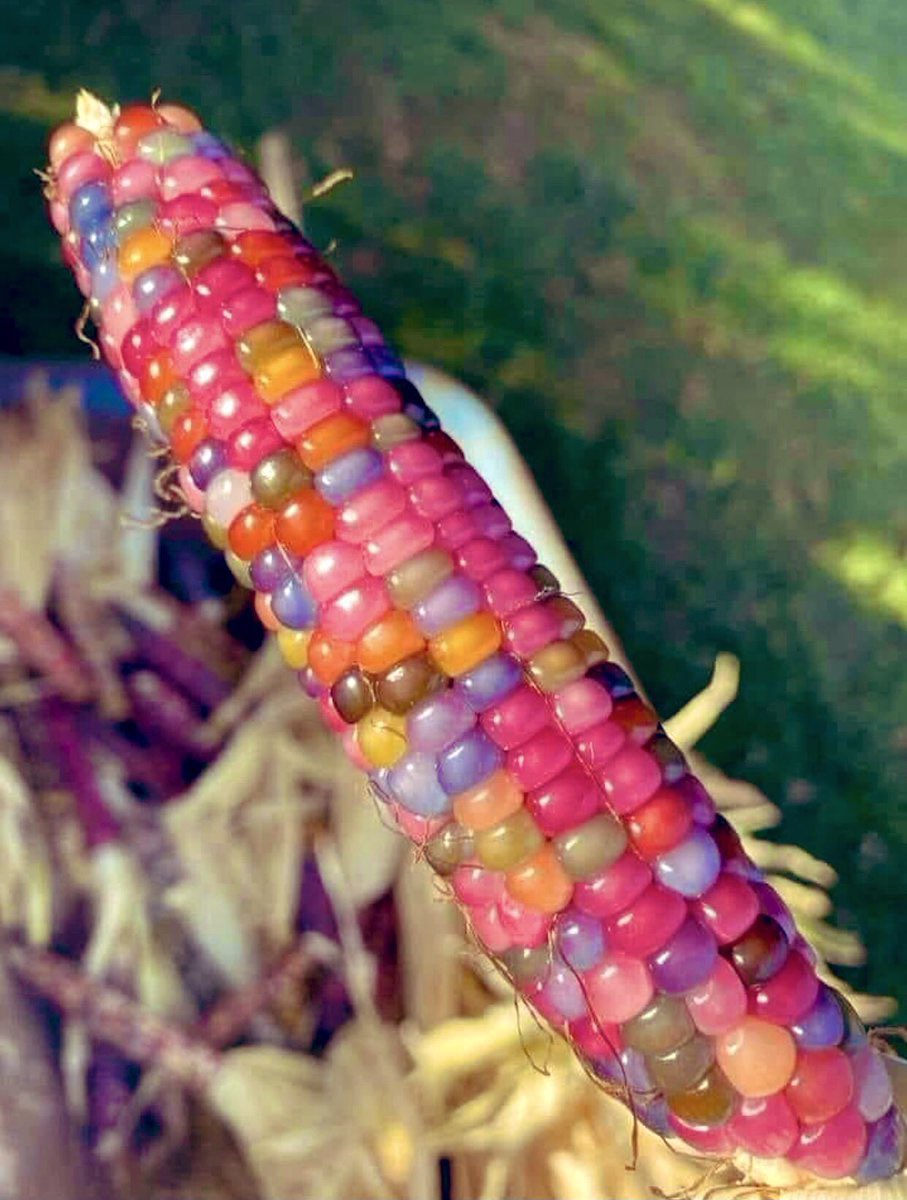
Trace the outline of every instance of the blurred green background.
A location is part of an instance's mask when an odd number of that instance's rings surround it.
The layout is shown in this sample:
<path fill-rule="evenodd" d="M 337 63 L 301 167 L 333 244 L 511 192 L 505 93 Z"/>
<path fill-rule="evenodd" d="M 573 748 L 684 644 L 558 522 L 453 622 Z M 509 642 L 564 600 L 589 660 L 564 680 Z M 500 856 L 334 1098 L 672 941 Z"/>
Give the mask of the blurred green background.
<path fill-rule="evenodd" d="M 742 659 L 742 695 L 703 747 L 727 772 L 753 780 L 786 809 L 782 835 L 833 861 L 843 876 L 835 893 L 840 923 L 863 930 L 870 964 L 848 974 L 854 984 L 907 998 L 899 909 L 907 899 L 907 671 L 907 512 L 903 485 L 907 456 L 907 6 L 896 0 L 553 0 L 548 3 L 412 0 L 121 0 L 3 0 L 0 54 L 0 271 L 4 294 L 0 354 L 79 355 L 71 327 L 80 305 L 46 223 L 36 176 L 49 126 L 69 115 L 74 88 L 86 85 L 110 99 L 146 98 L 154 88 L 198 108 L 211 126 L 251 152 L 259 134 L 275 126 L 289 132 L 302 180 L 350 165 L 357 177 L 307 210 L 307 230 L 321 246 L 333 241 L 337 267 L 402 350 L 458 373 L 497 406 L 522 448 L 659 709 L 668 714 L 706 682 L 716 651 L 731 650 Z"/>

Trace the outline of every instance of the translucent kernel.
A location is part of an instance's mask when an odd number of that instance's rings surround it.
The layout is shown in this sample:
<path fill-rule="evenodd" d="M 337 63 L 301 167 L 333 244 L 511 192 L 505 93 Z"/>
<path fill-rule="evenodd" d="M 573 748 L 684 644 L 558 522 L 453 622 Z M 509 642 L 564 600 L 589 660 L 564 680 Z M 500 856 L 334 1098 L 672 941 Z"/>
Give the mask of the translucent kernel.
<path fill-rule="evenodd" d="M 297 345 L 281 349 L 265 360 L 254 375 L 256 390 L 267 403 L 274 403 L 290 391 L 318 378 L 321 373 L 320 365 L 311 350 L 301 342 Z"/>
<path fill-rule="evenodd" d="M 507 889 L 514 898 L 527 907 L 542 912 L 555 913 L 566 907 L 572 895 L 573 884 L 560 865 L 550 846 L 545 845 L 516 869 L 508 873 L 506 883 Z"/>
<path fill-rule="evenodd" d="M 751 1016 L 747 1016 L 736 1026 L 716 1038 L 716 1057 L 721 1069 L 739 1093 L 748 1097 L 759 1097 L 774 1094 L 786 1086 L 794 1073 L 797 1055 L 796 1045 L 792 1036 L 787 1029 Z"/>
<path fill-rule="evenodd" d="M 331 689 L 331 696 L 334 706 L 342 718 L 349 724 L 357 724 L 373 707 L 375 700 L 373 685 L 363 671 L 356 667 L 347 671 L 336 680 Z"/>
<path fill-rule="evenodd" d="M 251 373 L 257 370 L 272 356 L 286 349 L 303 345 L 296 328 L 280 320 L 269 320 L 256 325 L 244 332 L 235 343 L 237 356 L 243 367 Z"/>
<path fill-rule="evenodd" d="M 683 1121 L 692 1125 L 712 1128 L 723 1124 L 731 1114 L 735 1101 L 734 1092 L 727 1079 L 717 1067 L 713 1067 L 691 1088 L 666 1095 L 666 1100 L 671 1111 Z"/>
<path fill-rule="evenodd" d="M 172 245 L 172 239 L 158 227 L 153 225 L 138 229 L 127 236 L 120 246 L 118 254 L 118 264 L 120 273 L 125 282 L 130 282 L 145 270 L 168 261 Z"/>
<path fill-rule="evenodd" d="M 501 629 L 495 618 L 490 613 L 482 611 L 470 616 L 446 629 L 429 642 L 429 651 L 433 659 L 445 674 L 455 677 L 468 672 L 498 650 L 501 644 Z"/>
<path fill-rule="evenodd" d="M 516 813 L 523 806 L 523 792 L 505 770 L 498 770 L 476 786 L 458 795 L 454 800 L 454 812 L 461 824 L 475 832 L 488 829 Z"/>
<path fill-rule="evenodd" d="M 666 1093 L 676 1093 L 688 1090 L 701 1080 L 714 1062 L 714 1054 L 711 1042 L 706 1038 L 697 1034 L 679 1046 L 660 1054 L 646 1056 L 646 1064 L 653 1083 Z"/>
<path fill-rule="evenodd" d="M 375 768 L 392 767 L 406 751 L 405 719 L 379 707 L 375 707 L 361 719 L 356 728 L 356 739 L 361 753 Z"/>
<path fill-rule="evenodd" d="M 385 581 L 392 602 L 399 608 L 408 610 L 431 593 L 441 583 L 453 573 L 454 565 L 451 556 L 444 550 L 434 547 L 414 555 L 389 572 Z"/>
<path fill-rule="evenodd" d="M 686 1007 L 682 999 L 658 993 L 653 1000 L 636 1016 L 622 1027 L 622 1036 L 625 1044 L 645 1054 L 665 1054 L 692 1038 L 696 1031 Z"/>
<path fill-rule="evenodd" d="M 408 614 L 392 609 L 367 629 L 359 641 L 358 656 L 361 667 L 372 674 L 382 674 L 404 659 L 424 649 L 424 640 Z"/>
<path fill-rule="evenodd" d="M 545 839 L 526 810 L 521 808 L 501 822 L 478 832 L 475 838 L 477 856 L 482 865 L 490 869 L 508 871 L 516 867 L 540 849 Z"/>
<path fill-rule="evenodd" d="M 555 692 L 581 677 L 585 673 L 586 665 L 583 654 L 571 641 L 556 640 L 536 652 L 530 659 L 528 665 L 529 673 L 536 684 L 545 692 Z"/>
<path fill-rule="evenodd" d="M 621 856 L 627 844 L 627 837 L 622 825 L 610 815 L 604 813 L 557 836 L 553 843 L 557 855 L 563 867 L 573 879 L 585 879 L 609 867 Z"/>
<path fill-rule="evenodd" d="M 278 645 L 285 662 L 292 668 L 298 670 L 304 669 L 308 664 L 308 648 L 311 637 L 311 631 L 282 628 L 277 632 Z"/>

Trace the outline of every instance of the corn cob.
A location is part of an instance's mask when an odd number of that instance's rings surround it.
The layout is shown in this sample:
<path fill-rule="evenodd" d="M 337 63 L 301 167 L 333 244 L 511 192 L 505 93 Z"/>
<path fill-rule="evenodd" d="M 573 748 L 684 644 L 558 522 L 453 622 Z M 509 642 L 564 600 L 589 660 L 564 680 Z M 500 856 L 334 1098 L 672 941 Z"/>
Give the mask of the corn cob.
<path fill-rule="evenodd" d="M 134 105 L 59 128 L 51 137 L 48 193 L 52 219 L 123 389 L 178 464 L 182 493 L 240 581 L 253 590 L 258 614 L 399 827 L 446 880 L 477 938 L 535 1010 L 570 1041 L 592 1076 L 623 1094 L 647 1123 L 701 1151 L 782 1159 L 825 1179 L 889 1177 L 903 1164 L 904 1132 L 885 1068 L 848 1003 L 816 977 L 814 954 L 650 709 L 534 553 L 406 376 L 402 364 L 311 244 L 276 210 L 258 177 L 181 106 Z"/>

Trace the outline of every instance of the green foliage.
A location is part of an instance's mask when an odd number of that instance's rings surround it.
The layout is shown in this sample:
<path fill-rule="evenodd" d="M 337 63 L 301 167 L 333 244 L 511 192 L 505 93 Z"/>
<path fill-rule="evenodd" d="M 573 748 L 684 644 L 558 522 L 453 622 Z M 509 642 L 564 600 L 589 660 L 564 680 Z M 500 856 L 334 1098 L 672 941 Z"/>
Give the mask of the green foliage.
<path fill-rule="evenodd" d="M 337 265 L 402 349 L 460 373 L 501 408 L 657 703 L 669 712 L 705 681 L 715 652 L 729 648 L 742 658 L 742 697 L 705 747 L 728 771 L 750 777 L 787 806 L 784 833 L 843 869 L 837 899 L 871 944 L 871 964 L 854 981 L 907 998 L 897 956 L 907 822 L 904 787 L 907 719 L 904 472 L 907 452 L 904 381 L 907 376 L 907 92 L 903 78 L 907 12 L 898 0 L 554 0 L 542 6 L 502 1 L 320 0 L 90 4 L 35 0 L 7 19 L 2 54 L 21 74 L 0 73 L 0 210 L 5 228 L 0 261 L 10 313 L 0 345 L 10 352 L 74 352 L 69 326 L 78 304 L 54 256 L 30 174 L 52 111 L 77 84 L 130 98 L 157 87 L 200 108 L 208 122 L 250 149 L 258 132 L 275 122 L 288 128 L 312 178 L 346 164 L 358 178 L 311 207 L 308 229 L 321 245 L 337 238 Z"/>

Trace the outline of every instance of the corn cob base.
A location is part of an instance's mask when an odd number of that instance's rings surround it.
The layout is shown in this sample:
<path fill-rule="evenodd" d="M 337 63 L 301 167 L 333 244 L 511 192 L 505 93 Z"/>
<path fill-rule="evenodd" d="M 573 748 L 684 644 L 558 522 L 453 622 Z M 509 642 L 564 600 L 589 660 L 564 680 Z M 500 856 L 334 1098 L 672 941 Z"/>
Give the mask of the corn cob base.
<path fill-rule="evenodd" d="M 101 346 L 131 400 L 177 461 L 183 494 L 240 581 L 254 590 L 258 614 L 401 830 L 418 846 L 460 903 L 475 935 L 537 1012 L 568 1039 L 595 1080 L 623 1094 L 649 1126 L 702 1152 L 778 1159 L 825 1179 L 889 1177 L 903 1164 L 904 1130 L 884 1065 L 846 1001 L 816 978 L 813 953 L 644 701 L 503 511 L 405 375 L 400 361 L 312 246 L 274 207 L 257 176 L 181 106 L 133 104 L 117 114 L 83 102 L 83 118 L 52 135 L 48 191 L 52 219 L 99 331 Z"/>

